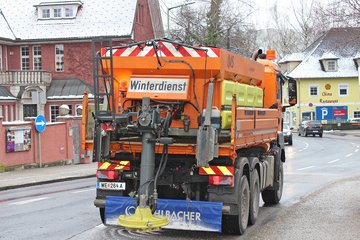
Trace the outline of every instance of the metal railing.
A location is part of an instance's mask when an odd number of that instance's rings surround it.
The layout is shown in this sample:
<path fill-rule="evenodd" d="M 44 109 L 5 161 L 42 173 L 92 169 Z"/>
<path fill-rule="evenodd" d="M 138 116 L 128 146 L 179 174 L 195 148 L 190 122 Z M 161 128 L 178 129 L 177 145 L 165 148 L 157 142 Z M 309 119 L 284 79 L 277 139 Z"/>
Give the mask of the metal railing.
<path fill-rule="evenodd" d="M 20 86 L 37 85 L 41 85 L 50 86 L 52 77 L 50 72 L 44 71 L 6 71 L 4 72 L 0 72 L 0 85 L 16 85 Z"/>

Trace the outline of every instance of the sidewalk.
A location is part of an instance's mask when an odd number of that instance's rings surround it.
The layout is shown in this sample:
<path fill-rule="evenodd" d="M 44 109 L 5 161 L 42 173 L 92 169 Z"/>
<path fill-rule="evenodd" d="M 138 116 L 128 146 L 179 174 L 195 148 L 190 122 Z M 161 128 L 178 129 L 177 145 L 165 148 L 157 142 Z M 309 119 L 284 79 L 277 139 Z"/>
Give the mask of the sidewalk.
<path fill-rule="evenodd" d="M 18 170 L 0 173 L 0 191 L 17 188 L 42 184 L 56 182 L 65 181 L 82 178 L 93 177 L 95 176 L 97 167 L 97 163 L 82 164 L 72 165 L 57 166 L 41 168 L 35 168 L 22 170 Z"/>
<path fill-rule="evenodd" d="M 310 239 L 325 240 L 339 240 L 337 239 L 348 240 L 359 239 L 360 233 L 360 214 L 359 207 L 360 191 L 357 191 L 360 181 L 360 176 L 358 176 L 333 183 L 311 194 L 300 202 L 282 212 L 275 220 L 269 222 L 260 228 L 256 229 L 256 236 L 250 239 L 263 240 L 269 239 L 274 240 L 282 239 L 293 240 L 306 240 Z"/>
<path fill-rule="evenodd" d="M 340 136 L 351 136 L 360 137 L 360 130 L 333 130 L 329 131 L 324 131 L 325 134 L 328 134 Z"/>

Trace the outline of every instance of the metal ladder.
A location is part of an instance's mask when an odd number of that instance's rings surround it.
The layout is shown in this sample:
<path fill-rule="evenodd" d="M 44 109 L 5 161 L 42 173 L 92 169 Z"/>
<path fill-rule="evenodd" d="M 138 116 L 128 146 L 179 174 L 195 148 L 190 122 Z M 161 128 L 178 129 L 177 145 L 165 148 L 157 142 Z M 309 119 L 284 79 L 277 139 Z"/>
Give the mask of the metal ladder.
<path fill-rule="evenodd" d="M 114 121 L 116 112 L 115 111 L 114 85 L 113 66 L 113 47 L 111 39 L 92 39 L 92 59 L 93 69 L 94 89 L 95 111 L 95 115 L 98 120 L 110 120 Z M 101 53 L 98 50 L 102 48 L 106 48 L 108 53 L 101 57 Z M 111 71 L 105 72 L 105 71 L 103 64 L 108 64 L 111 66 L 105 66 Z M 103 109 L 101 103 L 106 101 L 106 109 Z"/>

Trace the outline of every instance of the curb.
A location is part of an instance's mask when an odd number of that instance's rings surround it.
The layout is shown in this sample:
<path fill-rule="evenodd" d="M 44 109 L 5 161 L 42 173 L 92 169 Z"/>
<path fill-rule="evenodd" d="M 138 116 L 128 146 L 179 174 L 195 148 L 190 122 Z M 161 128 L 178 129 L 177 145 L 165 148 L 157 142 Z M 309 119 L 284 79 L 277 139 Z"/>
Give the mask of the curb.
<path fill-rule="evenodd" d="M 0 187 L 0 192 L 2 191 L 14 189 L 26 187 L 41 185 L 46 184 L 61 182 L 70 181 L 80 179 L 91 178 L 97 176 L 94 174 L 90 174 L 92 175 L 88 175 L 73 177 L 68 177 L 64 178 L 47 180 L 43 181 L 28 183 L 15 185 Z"/>

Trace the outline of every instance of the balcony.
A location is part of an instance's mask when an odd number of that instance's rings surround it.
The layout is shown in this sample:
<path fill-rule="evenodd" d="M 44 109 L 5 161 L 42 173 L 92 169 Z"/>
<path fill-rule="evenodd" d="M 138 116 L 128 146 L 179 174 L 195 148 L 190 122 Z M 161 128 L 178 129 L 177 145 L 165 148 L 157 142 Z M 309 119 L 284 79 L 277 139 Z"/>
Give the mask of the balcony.
<path fill-rule="evenodd" d="M 51 84 L 52 77 L 50 72 L 44 71 L 6 71 L 4 72 L 0 72 L 0 85 L 19 86 L 39 85 L 43 85 L 48 86 Z"/>

